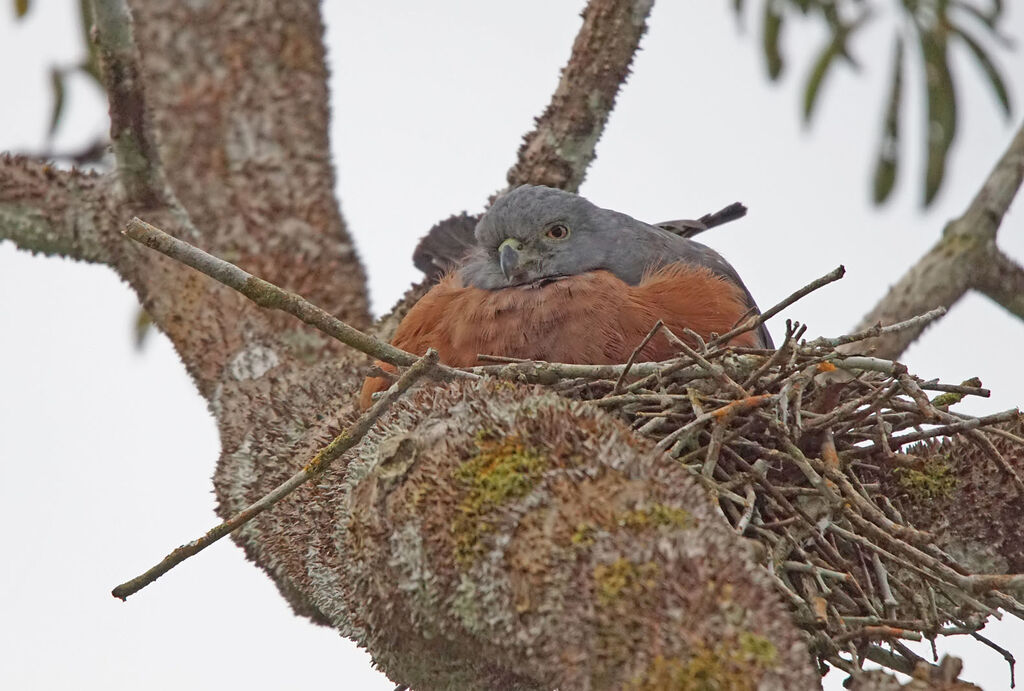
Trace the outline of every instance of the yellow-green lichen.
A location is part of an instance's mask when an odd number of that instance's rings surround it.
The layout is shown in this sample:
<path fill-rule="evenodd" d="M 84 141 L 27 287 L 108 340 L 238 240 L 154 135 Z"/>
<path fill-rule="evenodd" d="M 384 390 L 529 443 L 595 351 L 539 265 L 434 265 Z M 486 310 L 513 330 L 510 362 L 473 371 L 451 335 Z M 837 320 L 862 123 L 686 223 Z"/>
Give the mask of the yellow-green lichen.
<path fill-rule="evenodd" d="M 622 600 L 635 601 L 655 588 L 660 569 L 656 563 L 650 562 L 636 564 L 623 557 L 609 564 L 599 564 L 594 569 L 593 574 L 599 606 L 610 606 Z"/>
<path fill-rule="evenodd" d="M 595 540 L 595 536 L 597 529 L 594 525 L 584 522 L 578 524 L 570 539 L 573 545 L 579 547 L 587 547 L 593 544 Z"/>
<path fill-rule="evenodd" d="M 676 691 L 746 691 L 756 689 L 765 671 L 775 666 L 778 656 L 776 647 L 765 637 L 744 631 L 735 641 L 721 643 L 712 648 L 702 645 L 694 649 L 687 659 L 674 658 L 669 659 L 659 656 L 653 659 L 646 673 L 630 686 L 636 691 L 651 691 L 669 689 Z"/>
<path fill-rule="evenodd" d="M 943 458 L 928 458 L 923 461 L 920 469 L 905 468 L 901 467 L 894 470 L 894 474 L 899 485 L 914 499 L 920 501 L 931 501 L 949 498 L 957 486 L 957 479 L 949 463 Z"/>
<path fill-rule="evenodd" d="M 499 437 L 488 431 L 482 431 L 476 436 L 477 453 L 455 471 L 454 478 L 464 494 L 452 527 L 455 543 L 455 556 L 458 563 L 465 564 L 470 562 L 479 554 L 481 538 L 494 528 L 487 518 L 491 512 L 510 500 L 524 496 L 536 485 L 547 465 L 544 457 L 527 448 L 517 436 Z"/>
<path fill-rule="evenodd" d="M 686 510 L 659 503 L 654 503 L 644 508 L 625 512 L 618 517 L 619 524 L 628 528 L 638 530 L 648 527 L 660 527 L 665 526 L 679 528 L 688 528 L 691 524 L 691 516 Z"/>

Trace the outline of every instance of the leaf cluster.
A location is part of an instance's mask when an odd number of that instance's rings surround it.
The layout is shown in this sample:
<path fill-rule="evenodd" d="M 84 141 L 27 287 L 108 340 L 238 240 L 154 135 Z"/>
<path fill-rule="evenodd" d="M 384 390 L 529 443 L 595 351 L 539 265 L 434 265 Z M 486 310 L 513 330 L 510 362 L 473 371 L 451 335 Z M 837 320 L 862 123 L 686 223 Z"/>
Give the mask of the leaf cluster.
<path fill-rule="evenodd" d="M 816 21 L 826 28 L 828 37 L 812 62 L 804 83 L 802 111 L 805 124 L 812 121 L 824 82 L 837 64 L 844 63 L 856 70 L 860 68 L 850 44 L 866 27 L 882 21 L 891 22 L 893 50 L 889 71 L 889 83 L 873 174 L 873 200 L 877 205 L 890 198 L 901 162 L 901 123 L 906 91 L 914 74 L 907 64 L 907 54 L 916 55 L 922 65 L 920 90 L 926 95 L 927 119 L 922 141 L 926 162 L 922 193 L 925 207 L 933 203 L 945 176 L 950 149 L 956 135 L 958 118 L 956 87 L 951 68 L 951 47 L 958 45 L 969 54 L 983 73 L 1002 112 L 1008 118 L 1012 116 L 1012 105 L 1005 79 L 993 56 L 996 50 L 1012 48 L 1012 40 L 1003 33 L 1004 6 L 1001 0 L 763 0 L 761 7 L 762 48 L 769 78 L 776 82 L 787 67 L 783 49 L 784 30 L 794 18 Z M 733 8 L 738 17 L 743 17 L 747 0 L 733 0 Z"/>
<path fill-rule="evenodd" d="M 93 24 L 91 0 L 80 0 L 79 5 L 84 42 L 87 51 L 85 59 L 80 64 L 69 66 L 51 66 L 50 77 L 53 100 L 47 135 L 52 138 L 60 124 L 66 105 L 66 82 L 69 76 L 76 74 L 84 74 L 91 78 L 97 86 L 101 85 L 96 44 L 90 38 L 90 30 Z M 15 17 L 20 20 L 27 16 L 31 8 L 31 0 L 14 0 Z"/>

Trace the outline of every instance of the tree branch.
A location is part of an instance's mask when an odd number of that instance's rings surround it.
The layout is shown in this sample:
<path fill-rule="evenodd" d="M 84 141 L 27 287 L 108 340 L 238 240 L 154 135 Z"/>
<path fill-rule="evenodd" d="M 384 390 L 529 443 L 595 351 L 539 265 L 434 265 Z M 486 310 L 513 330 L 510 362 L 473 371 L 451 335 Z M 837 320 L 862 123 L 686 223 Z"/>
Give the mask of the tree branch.
<path fill-rule="evenodd" d="M 164 175 L 155 137 L 147 113 L 143 76 L 140 69 L 138 54 L 133 36 L 132 20 L 126 0 L 92 0 L 94 28 L 92 34 L 97 45 L 102 78 L 109 99 L 110 133 L 117 166 L 118 180 L 125 191 L 127 204 L 138 209 L 152 209 L 164 206 L 177 206 Z"/>
<path fill-rule="evenodd" d="M 0 154 L 0 239 L 10 239 L 19 248 L 40 254 L 60 256 L 91 262 L 108 263 L 112 258 L 105 233 L 112 217 L 112 201 L 109 186 L 110 180 L 94 174 L 59 170 L 50 165 L 23 157 Z"/>
<path fill-rule="evenodd" d="M 1002 252 L 997 250 L 986 270 L 978 276 L 976 288 L 995 302 L 1020 319 L 1024 319 L 1024 268 Z"/>
<path fill-rule="evenodd" d="M 1013 283 L 1003 284 L 1006 266 L 997 261 L 1000 253 L 995 244 L 996 234 L 1003 218 L 1024 178 L 1024 123 L 1005 152 L 989 175 L 963 215 L 947 225 L 940 240 L 892 286 L 887 295 L 858 323 L 857 330 L 869 328 L 878 323 L 887 324 L 904 320 L 939 307 L 951 308 L 969 289 L 985 286 L 997 295 L 1001 295 L 1000 284 L 1012 289 Z M 923 332 L 925 324 L 919 328 L 904 330 L 873 339 L 865 344 L 880 356 L 895 359 Z M 1004 295 L 998 302 L 1016 303 Z"/>
<path fill-rule="evenodd" d="M 262 307 L 286 312 L 335 339 L 363 353 L 397 366 L 410 366 L 420 361 L 421 357 L 404 351 L 360 331 L 331 315 L 302 297 L 284 290 L 200 249 L 169 235 L 158 228 L 137 218 L 133 218 L 123 231 L 126 236 L 158 252 L 198 271 L 235 290 Z M 461 372 L 438 364 L 437 369 L 445 374 L 445 378 L 477 378 L 476 374 Z"/>
<path fill-rule="evenodd" d="M 726 526 L 709 497 L 680 465 L 668 461 L 609 415 L 539 390 L 484 380 L 428 388 L 398 403 L 369 435 L 351 469 L 345 513 L 336 524 L 348 597 L 376 661 L 391 677 L 415 688 L 583 689 L 588 688 L 677 688 L 703 673 L 723 688 L 813 688 L 819 682 L 806 648 L 749 544 Z"/>
<path fill-rule="evenodd" d="M 525 136 L 516 163 L 507 173 L 508 185 L 541 184 L 576 192 L 584 179 L 587 168 L 595 156 L 595 149 L 646 28 L 646 21 L 655 0 L 590 0 L 583 13 L 583 24 L 574 43 L 571 56 L 549 105 L 537 120 L 535 129 Z"/>
<path fill-rule="evenodd" d="M 145 587 L 186 559 L 193 556 L 272 507 L 308 481 L 321 475 L 340 457 L 359 443 L 380 416 L 415 383 L 437 365 L 437 352 L 430 348 L 425 356 L 420 358 L 386 391 L 380 399 L 358 418 L 352 426 L 337 436 L 289 479 L 259 500 L 209 531 L 201 537 L 177 548 L 169 554 L 158 564 L 139 576 L 119 585 L 113 589 L 112 595 L 123 600 Z"/>

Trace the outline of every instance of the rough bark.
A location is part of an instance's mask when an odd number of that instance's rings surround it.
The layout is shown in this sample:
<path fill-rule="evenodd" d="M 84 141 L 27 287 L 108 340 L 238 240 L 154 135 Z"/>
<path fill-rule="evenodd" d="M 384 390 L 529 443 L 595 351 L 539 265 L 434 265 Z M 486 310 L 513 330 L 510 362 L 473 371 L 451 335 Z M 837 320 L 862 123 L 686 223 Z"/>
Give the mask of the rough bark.
<path fill-rule="evenodd" d="M 532 390 L 455 383 L 400 405 L 362 451 L 242 528 L 234 537 L 272 578 L 297 612 L 366 644 L 391 676 L 429 689 L 452 682 L 571 688 L 629 683 L 653 688 L 688 674 L 716 674 L 769 688 L 808 688 L 817 684 L 805 647 L 743 542 L 731 534 L 692 483 L 607 416 Z M 109 264 L 131 283 L 156 324 L 168 334 L 217 418 L 223 448 L 215 479 L 221 515 L 233 514 L 291 476 L 319 447 L 351 421 L 363 360 L 287 316 L 265 313 L 204 276 L 125 241 L 119 231 L 135 213 L 311 301 L 357 327 L 369 324 L 363 272 L 333 195 L 334 177 L 329 155 L 326 73 L 318 4 L 312 0 L 191 3 L 132 0 L 138 69 L 122 97 L 111 88 L 112 132 L 119 169 L 108 177 L 63 172 L 19 158 L 0 157 L 0 235 L 25 249 Z M 593 0 L 553 101 L 524 145 L 508 180 L 578 188 L 642 34 L 651 1 Z M 1020 182 L 1024 133 L 1020 135 L 967 214 L 948 229 L 934 259 L 865 321 L 894 321 L 925 310 L 914 300 L 898 298 L 934 281 L 959 285 L 939 270 L 994 247 L 995 229 Z M 462 473 L 488 449 L 490 429 L 518 435 L 539 471 L 496 503 L 474 504 L 473 478 Z M 964 514 L 983 515 L 997 490 L 981 484 L 956 498 Z M 968 524 L 944 527 L 970 548 L 983 548 L 993 537 Z M 932 505 L 901 493 L 906 511 L 942 529 Z M 1016 288 L 1020 269 L 1004 265 L 1003 278 L 984 289 L 994 297 Z M 438 396 L 459 397 L 452 420 L 432 413 Z M 1007 537 L 992 568 L 1020 568 Z M 476 526 L 460 523 L 466 503 L 485 514 Z M 112 63 L 130 68 L 136 51 L 130 50 Z M 958 288 L 939 296 L 950 305 L 964 292 Z M 174 198 L 148 193 L 165 183 Z M 418 501 L 431 509 L 413 515 Z"/>
<path fill-rule="evenodd" d="M 583 25 L 573 45 L 572 53 L 548 107 L 536 121 L 535 129 L 524 137 L 517 163 L 507 172 L 508 185 L 541 184 L 573 191 L 578 189 L 595 154 L 596 144 L 602 133 L 646 28 L 647 17 L 653 5 L 653 0 L 593 0 L 583 12 Z"/>

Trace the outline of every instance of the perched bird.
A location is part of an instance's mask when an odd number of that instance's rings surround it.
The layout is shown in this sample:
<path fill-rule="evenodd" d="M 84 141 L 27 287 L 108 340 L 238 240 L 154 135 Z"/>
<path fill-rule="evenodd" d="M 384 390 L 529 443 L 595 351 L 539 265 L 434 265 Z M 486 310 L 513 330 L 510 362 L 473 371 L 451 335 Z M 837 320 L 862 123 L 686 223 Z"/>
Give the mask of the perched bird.
<path fill-rule="evenodd" d="M 747 314 L 757 312 L 756 304 L 734 269 L 715 251 L 676 232 L 637 220 L 625 214 L 598 207 L 580 196 L 548 187 L 527 185 L 515 188 L 498 198 L 475 226 L 475 242 L 462 261 L 412 307 L 397 328 L 392 344 L 417 355 L 435 347 L 444 363 L 460 367 L 480 364 L 479 354 L 568 363 L 609 364 L 625 362 L 659 319 L 675 334 L 683 338 L 687 328 L 706 338 L 710 333 L 725 333 Z M 661 333 L 640 350 L 637 361 L 656 361 L 672 357 L 676 351 Z M 765 328 L 735 337 L 734 345 L 773 347 Z M 364 384 L 360 402 L 365 409 L 371 402 L 372 394 L 388 387 L 385 378 L 369 377 Z"/>

